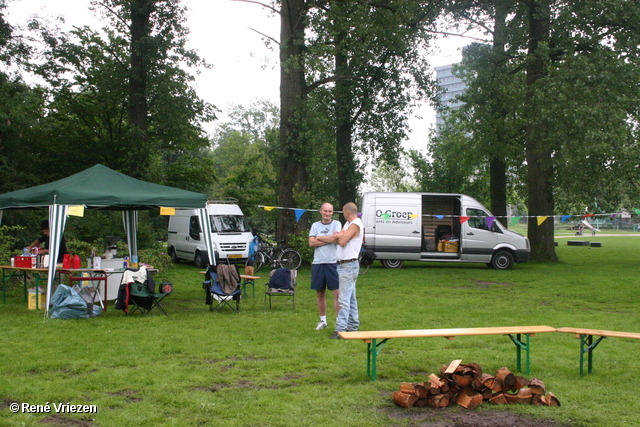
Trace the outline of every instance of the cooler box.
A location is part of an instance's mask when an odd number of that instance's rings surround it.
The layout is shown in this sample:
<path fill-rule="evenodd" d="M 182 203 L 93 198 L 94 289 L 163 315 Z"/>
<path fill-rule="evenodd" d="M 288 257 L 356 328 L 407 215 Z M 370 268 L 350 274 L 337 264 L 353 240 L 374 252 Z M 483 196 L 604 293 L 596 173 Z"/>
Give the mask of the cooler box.
<path fill-rule="evenodd" d="M 29 289 L 28 306 L 28 310 L 36 310 L 36 296 L 35 289 Z M 46 306 L 46 290 L 44 293 L 42 288 L 38 294 L 38 309 L 45 310 Z"/>
<path fill-rule="evenodd" d="M 101 268 L 106 270 L 108 274 L 108 291 L 106 297 L 107 300 L 111 301 L 117 299 L 120 284 L 123 274 L 123 268 L 124 258 L 114 258 L 110 259 L 101 259 Z M 105 295 L 102 283 L 101 282 L 100 287 L 101 296 L 105 297 Z"/>
<path fill-rule="evenodd" d="M 15 256 L 14 259 L 14 266 L 17 267 L 21 267 L 32 268 L 32 258 L 34 257 L 28 256 Z"/>

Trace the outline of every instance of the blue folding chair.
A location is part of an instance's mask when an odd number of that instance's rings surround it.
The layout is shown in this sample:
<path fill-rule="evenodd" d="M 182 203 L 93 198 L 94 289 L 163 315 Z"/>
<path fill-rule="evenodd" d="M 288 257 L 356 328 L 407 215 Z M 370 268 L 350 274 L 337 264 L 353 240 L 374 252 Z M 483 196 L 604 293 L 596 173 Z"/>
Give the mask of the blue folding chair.
<path fill-rule="evenodd" d="M 208 279 L 203 282 L 203 287 L 207 293 L 206 303 L 210 305 L 210 312 L 221 310 L 224 306 L 228 307 L 235 312 L 239 312 L 240 308 L 241 292 L 242 292 L 240 286 L 236 286 L 235 290 L 226 293 L 218 280 L 218 276 L 216 272 L 216 266 L 209 266 L 207 270 L 206 276 Z M 232 305 L 235 300 L 235 307 Z"/>

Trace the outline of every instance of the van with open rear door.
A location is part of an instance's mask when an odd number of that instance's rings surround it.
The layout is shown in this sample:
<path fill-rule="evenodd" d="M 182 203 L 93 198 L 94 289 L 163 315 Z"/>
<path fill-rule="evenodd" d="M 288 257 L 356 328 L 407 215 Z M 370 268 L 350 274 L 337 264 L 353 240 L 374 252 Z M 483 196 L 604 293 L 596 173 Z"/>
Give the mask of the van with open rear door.
<path fill-rule="evenodd" d="M 405 261 L 458 262 L 484 263 L 493 268 L 503 270 L 512 268 L 513 264 L 528 261 L 530 254 L 530 245 L 527 238 L 506 228 L 480 203 L 472 197 L 461 194 L 429 193 L 387 193 L 372 192 L 364 194 L 361 202 L 362 218 L 365 229 L 365 241 L 369 248 L 373 250 L 386 268 L 401 268 Z"/>

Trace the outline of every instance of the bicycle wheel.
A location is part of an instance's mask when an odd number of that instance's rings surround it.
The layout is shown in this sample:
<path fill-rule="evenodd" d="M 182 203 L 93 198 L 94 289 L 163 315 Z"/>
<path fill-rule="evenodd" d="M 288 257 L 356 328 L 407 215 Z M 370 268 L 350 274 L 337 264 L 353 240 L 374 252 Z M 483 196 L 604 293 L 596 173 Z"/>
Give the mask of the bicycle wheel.
<path fill-rule="evenodd" d="M 278 264 L 282 267 L 287 268 L 291 270 L 295 270 L 299 268 L 301 264 L 302 259 L 300 254 L 296 250 L 291 248 L 287 248 L 279 255 L 278 260 Z"/>
<path fill-rule="evenodd" d="M 251 255 L 247 260 L 246 264 L 254 267 L 254 273 L 256 273 L 264 266 L 265 262 L 264 255 L 259 251 Z"/>

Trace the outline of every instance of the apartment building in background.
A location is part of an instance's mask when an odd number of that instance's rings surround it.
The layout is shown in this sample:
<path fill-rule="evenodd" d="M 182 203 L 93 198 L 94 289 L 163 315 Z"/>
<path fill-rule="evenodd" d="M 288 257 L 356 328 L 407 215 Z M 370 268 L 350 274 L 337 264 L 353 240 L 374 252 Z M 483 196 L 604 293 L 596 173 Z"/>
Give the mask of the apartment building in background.
<path fill-rule="evenodd" d="M 466 89 L 465 83 L 457 77 L 453 75 L 452 71 L 454 64 L 449 64 L 447 65 L 439 66 L 434 68 L 436 75 L 436 79 L 438 86 L 444 90 L 441 98 L 442 102 L 442 105 L 454 109 L 458 108 L 463 104 L 455 99 L 456 96 L 462 94 Z M 443 124 L 446 111 L 438 109 L 436 111 L 436 130 L 439 131 Z"/>

